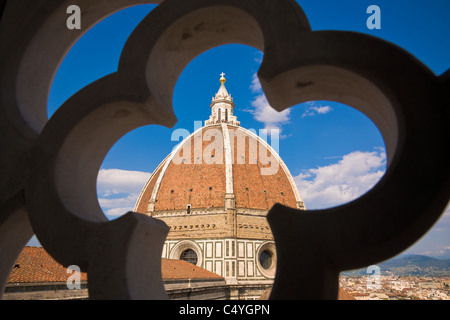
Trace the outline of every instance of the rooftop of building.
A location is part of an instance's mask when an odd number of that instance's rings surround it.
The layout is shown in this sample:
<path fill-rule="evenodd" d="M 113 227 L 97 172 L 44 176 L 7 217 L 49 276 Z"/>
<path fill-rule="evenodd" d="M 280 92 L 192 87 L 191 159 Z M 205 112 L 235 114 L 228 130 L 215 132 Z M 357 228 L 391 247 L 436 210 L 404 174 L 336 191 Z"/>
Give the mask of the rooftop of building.
<path fill-rule="evenodd" d="M 56 261 L 41 247 L 36 247 L 26 246 L 21 253 L 12 269 L 7 284 L 57 283 L 60 282 L 66 283 L 67 280 L 71 273 L 67 273 L 67 269 Z M 182 260 L 162 259 L 161 266 L 163 280 L 206 279 L 224 279 L 221 276 Z M 80 281 L 87 281 L 87 274 L 82 271 Z"/>

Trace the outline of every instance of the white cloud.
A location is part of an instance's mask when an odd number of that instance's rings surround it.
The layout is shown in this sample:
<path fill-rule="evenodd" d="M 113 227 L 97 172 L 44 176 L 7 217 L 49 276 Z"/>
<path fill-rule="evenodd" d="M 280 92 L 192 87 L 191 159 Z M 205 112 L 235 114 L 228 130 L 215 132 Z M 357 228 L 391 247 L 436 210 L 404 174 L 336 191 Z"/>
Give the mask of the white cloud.
<path fill-rule="evenodd" d="M 122 215 L 129 211 L 132 211 L 142 189 L 151 175 L 151 173 L 138 171 L 133 171 L 117 169 L 101 169 L 97 179 L 97 192 L 99 200 L 99 203 L 106 215 L 113 216 L 117 216 Z"/>
<path fill-rule="evenodd" d="M 245 110 L 253 115 L 255 120 L 264 123 L 264 128 L 269 130 L 272 129 L 276 129 L 280 130 L 280 137 L 283 138 L 287 136 L 281 134 L 282 126 L 290 121 L 291 109 L 286 109 L 281 112 L 279 112 L 272 108 L 262 90 L 261 85 L 256 73 L 252 77 L 250 88 L 251 92 L 256 94 L 251 104 L 253 108 L 249 110 Z M 315 101 L 304 103 L 305 109 L 302 115 L 302 119 L 303 117 L 313 116 L 326 114 L 334 110 L 330 106 L 317 104 Z"/>
<path fill-rule="evenodd" d="M 308 102 L 306 103 L 305 104 L 305 110 L 303 114 L 302 113 L 302 118 L 309 116 L 313 116 L 328 113 L 334 110 L 329 106 L 316 105 L 316 102 Z"/>
<path fill-rule="evenodd" d="M 259 51 L 255 53 L 255 56 L 254 61 L 259 64 L 261 64 L 263 60 L 263 53 L 260 51 Z"/>
<path fill-rule="evenodd" d="M 250 86 L 251 92 L 256 93 L 260 93 L 262 92 L 262 88 L 260 82 L 258 78 L 257 73 L 254 73 L 252 77 L 251 85 Z"/>
<path fill-rule="evenodd" d="M 265 129 L 277 129 L 281 131 L 282 125 L 288 123 L 290 120 L 290 109 L 287 109 L 280 112 L 277 111 L 271 107 L 266 97 L 262 91 L 261 85 L 258 78 L 256 72 L 252 78 L 250 89 L 253 93 L 257 93 L 252 102 L 251 103 L 253 109 L 247 111 L 253 114 L 255 120 L 264 123 Z M 279 137 L 283 137 L 281 133 Z"/>
<path fill-rule="evenodd" d="M 283 110 L 281 113 L 272 108 L 268 102 L 264 94 L 260 94 L 252 101 L 252 105 L 254 108 L 253 115 L 256 120 L 265 124 L 265 128 L 268 129 L 276 128 L 280 128 L 282 124 L 289 122 L 290 118 L 290 109 Z"/>
<path fill-rule="evenodd" d="M 321 167 L 306 170 L 294 178 L 305 204 L 308 209 L 320 209 L 327 208 L 343 204 L 352 201 L 370 190 L 381 178 L 385 172 L 386 160 L 386 155 L 383 149 L 376 149 L 376 151 L 370 152 L 366 152 L 356 151 L 343 156 L 341 160 L 336 163 Z"/>
<path fill-rule="evenodd" d="M 135 202 L 137 198 L 136 194 L 119 194 L 119 198 L 99 198 L 99 203 L 102 208 L 108 208 L 106 209 L 117 208 L 130 208 L 130 204 L 132 204 L 131 207 L 134 207 Z"/>
<path fill-rule="evenodd" d="M 97 189 L 99 193 L 139 193 L 151 174 L 152 173 L 137 171 L 133 171 L 117 169 L 100 169 L 97 180 Z"/>

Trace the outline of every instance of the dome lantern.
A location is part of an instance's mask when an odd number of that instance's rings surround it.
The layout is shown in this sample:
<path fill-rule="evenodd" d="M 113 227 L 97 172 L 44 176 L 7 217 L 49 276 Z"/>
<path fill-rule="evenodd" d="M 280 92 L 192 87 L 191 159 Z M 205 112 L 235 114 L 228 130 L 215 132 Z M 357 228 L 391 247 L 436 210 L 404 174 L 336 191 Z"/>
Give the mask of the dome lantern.
<path fill-rule="evenodd" d="M 216 124 L 223 123 L 239 126 L 241 122 L 237 121 L 237 117 L 233 115 L 235 105 L 234 104 L 233 99 L 226 89 L 225 84 L 226 82 L 225 73 L 222 72 L 220 75 L 221 76 L 220 81 L 221 85 L 216 95 L 212 99 L 211 106 L 211 115 L 209 119 L 205 121 L 205 125 L 212 125 Z"/>

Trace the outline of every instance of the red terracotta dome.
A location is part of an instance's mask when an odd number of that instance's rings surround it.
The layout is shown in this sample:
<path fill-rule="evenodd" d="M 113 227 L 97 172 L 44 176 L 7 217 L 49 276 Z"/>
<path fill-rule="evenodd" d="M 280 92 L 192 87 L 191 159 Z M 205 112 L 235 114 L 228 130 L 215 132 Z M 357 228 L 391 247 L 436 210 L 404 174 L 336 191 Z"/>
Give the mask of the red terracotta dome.
<path fill-rule="evenodd" d="M 268 211 L 276 202 L 295 208 L 304 208 L 303 202 L 292 177 L 287 167 L 274 149 L 252 131 L 242 128 L 233 113 L 234 105 L 233 100 L 225 88 L 225 79 L 222 73 L 221 86 L 211 104 L 212 113 L 209 120 L 205 121 L 205 126 L 197 130 L 179 144 L 161 163 L 153 173 L 141 193 L 135 207 L 135 211 L 152 215 L 157 212 L 193 212 L 223 209 L 252 209 Z"/>

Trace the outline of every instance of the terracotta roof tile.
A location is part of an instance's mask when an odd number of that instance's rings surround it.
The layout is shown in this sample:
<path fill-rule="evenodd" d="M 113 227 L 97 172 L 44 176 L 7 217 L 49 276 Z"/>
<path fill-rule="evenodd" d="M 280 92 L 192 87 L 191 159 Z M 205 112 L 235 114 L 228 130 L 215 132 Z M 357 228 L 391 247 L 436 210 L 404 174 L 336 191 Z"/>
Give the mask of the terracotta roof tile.
<path fill-rule="evenodd" d="M 208 163 L 204 158 L 196 159 L 197 153 L 204 156 L 209 155 L 214 149 L 210 146 L 216 146 L 216 140 L 210 137 L 216 132 L 222 134 L 222 125 L 215 125 L 202 128 L 196 135 L 183 142 L 183 148 L 177 153 L 176 162 L 172 161 L 164 172 L 160 169 L 169 158 L 164 159 L 141 192 L 136 205 L 137 212 L 147 213 L 148 204 L 160 175 L 164 173 L 156 197 L 155 211 L 176 210 L 185 210 L 189 203 L 192 209 L 201 208 L 212 208 L 223 207 L 226 193 L 226 187 L 225 152 L 216 151 L 215 158 L 222 161 Z M 268 210 L 277 202 L 296 209 L 297 205 L 293 187 L 290 182 L 291 173 L 284 170 L 276 158 L 278 171 L 273 174 L 263 175 L 261 169 L 265 167 L 270 168 L 271 164 L 264 164 L 272 155 L 272 151 L 252 136 L 249 131 L 241 127 L 228 126 L 233 148 L 233 161 L 232 170 L 233 188 L 236 199 L 236 207 Z M 196 147 L 197 139 L 202 142 L 200 154 L 200 145 Z M 187 163 L 181 162 L 183 158 L 187 159 Z M 255 147 L 261 150 L 257 153 Z M 261 157 L 266 154 L 267 159 Z"/>
<path fill-rule="evenodd" d="M 224 279 L 220 276 L 219 275 L 199 267 L 192 264 L 188 262 L 181 260 L 162 259 L 162 275 L 163 279 Z"/>
<path fill-rule="evenodd" d="M 26 246 L 19 256 L 10 274 L 8 283 L 33 283 L 56 282 L 66 282 L 71 273 L 67 273 L 65 268 L 54 260 L 42 247 L 32 247 Z M 162 273 L 163 279 L 218 279 L 223 278 L 216 274 L 181 260 L 176 260 L 162 259 Z M 81 281 L 87 281 L 87 273 L 81 273 Z"/>
<path fill-rule="evenodd" d="M 58 263 L 41 247 L 25 247 L 19 256 L 10 274 L 8 283 L 32 283 L 55 282 L 66 282 L 71 273 L 67 273 L 66 269 L 62 265 Z M 85 273 L 81 273 L 81 281 L 86 281 L 87 277 Z"/>
<path fill-rule="evenodd" d="M 342 288 L 340 286 L 338 293 L 338 300 L 356 300 L 355 297 Z"/>

